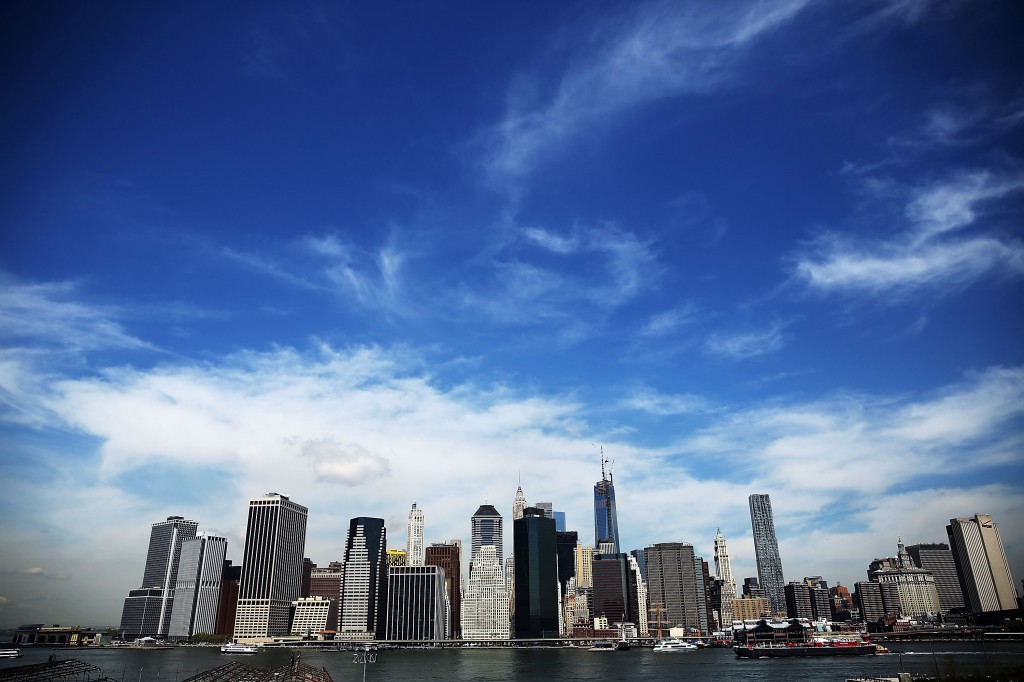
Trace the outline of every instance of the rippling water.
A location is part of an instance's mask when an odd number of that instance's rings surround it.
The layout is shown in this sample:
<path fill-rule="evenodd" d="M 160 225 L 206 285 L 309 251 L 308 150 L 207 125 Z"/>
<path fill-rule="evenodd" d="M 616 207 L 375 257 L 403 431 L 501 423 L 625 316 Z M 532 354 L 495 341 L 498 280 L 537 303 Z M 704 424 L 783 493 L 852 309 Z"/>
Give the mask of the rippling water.
<path fill-rule="evenodd" d="M 591 682 L 598 680 L 690 680 L 699 681 L 763 680 L 840 681 L 853 676 L 894 676 L 901 670 L 917 673 L 947 672 L 952 665 L 961 670 L 1013 666 L 1017 671 L 1024 667 L 1024 643 L 977 644 L 892 644 L 893 654 L 855 658 L 738 660 L 730 649 L 707 649 L 698 651 L 656 654 L 649 649 L 636 649 L 626 652 L 596 653 L 581 649 L 388 650 L 377 652 L 377 662 L 367 665 L 366 681 L 393 682 L 420 682 L 430 680 L 456 680 L 491 682 L 510 680 L 533 682 L 552 680 Z M 254 656 L 222 655 L 217 648 L 192 647 L 147 652 L 121 649 L 23 649 L 24 658 L 0 661 L 0 668 L 45 661 L 50 654 L 75 659 L 100 667 L 108 677 L 125 682 L 177 682 L 203 671 L 234 661 L 262 668 L 275 668 L 288 663 L 291 651 L 266 649 Z M 352 652 L 301 652 L 303 663 L 328 669 L 335 681 L 362 680 L 363 666 L 353 663 Z"/>

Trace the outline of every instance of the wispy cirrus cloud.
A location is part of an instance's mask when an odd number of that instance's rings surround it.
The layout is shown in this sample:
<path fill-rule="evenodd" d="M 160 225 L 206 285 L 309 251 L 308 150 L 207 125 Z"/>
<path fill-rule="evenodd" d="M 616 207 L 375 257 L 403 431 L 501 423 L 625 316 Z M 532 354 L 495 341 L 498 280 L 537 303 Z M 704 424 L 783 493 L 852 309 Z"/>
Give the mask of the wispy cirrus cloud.
<path fill-rule="evenodd" d="M 657 416 L 672 416 L 704 412 L 710 408 L 710 403 L 703 397 L 692 394 L 666 394 L 647 386 L 642 386 L 635 389 L 619 402 L 623 407 Z"/>
<path fill-rule="evenodd" d="M 321 236 L 308 236 L 300 242 L 312 252 L 326 260 L 327 264 L 322 271 L 333 287 L 345 295 L 352 296 L 365 307 L 408 313 L 412 311 L 404 302 L 404 285 L 403 274 L 409 256 L 395 244 L 394 235 L 384 244 L 371 251 L 367 251 L 345 243 L 333 233 Z"/>
<path fill-rule="evenodd" d="M 674 333 L 681 328 L 694 322 L 696 317 L 696 307 L 692 302 L 684 305 L 656 314 L 647 319 L 647 320 L 638 332 L 643 337 L 660 337 Z"/>
<path fill-rule="evenodd" d="M 482 311 L 497 320 L 508 323 L 529 324 L 554 320 L 571 321 L 578 332 L 594 322 L 590 314 L 595 313 L 602 317 L 656 284 L 664 269 L 658 261 L 653 243 L 627 230 L 611 225 L 595 227 L 575 227 L 567 235 L 536 227 L 520 228 L 518 235 L 472 273 L 475 280 L 463 282 L 462 306 Z"/>
<path fill-rule="evenodd" d="M 483 164 L 494 176 L 506 179 L 526 175 L 544 158 L 597 122 L 607 121 L 636 106 L 682 94 L 703 93 L 730 80 L 733 62 L 760 36 L 789 22 L 808 4 L 808 0 L 791 0 L 772 3 L 694 3 L 649 2 L 637 5 L 599 26 L 577 27 L 580 47 L 568 56 L 568 64 L 549 93 L 536 94 L 544 85 L 523 74 L 508 97 L 506 113 L 500 122 L 482 132 L 476 141 L 483 151 Z"/>
<path fill-rule="evenodd" d="M 985 275 L 998 274 L 1017 276 L 1024 274 L 1024 243 L 1001 235 L 960 234 L 978 222 L 984 206 L 1024 189 L 1024 176 L 983 171 L 957 175 L 943 182 L 915 189 L 910 192 L 903 211 L 904 224 L 893 239 L 857 240 L 833 233 L 823 235 L 812 243 L 808 251 L 798 256 L 794 268 L 795 277 L 813 290 L 828 294 L 885 296 L 895 302 L 923 290 L 944 292 L 971 284 Z"/>
<path fill-rule="evenodd" d="M 20 282 L 0 273 L 0 337 L 8 346 L 29 343 L 36 347 L 55 348 L 77 351 L 115 348 L 120 349 L 153 349 L 150 344 L 130 334 L 116 318 L 123 313 L 114 307 L 81 302 L 81 284 L 73 282 L 45 283 L 41 284 Z"/>
<path fill-rule="evenodd" d="M 785 326 L 782 322 L 775 322 L 769 328 L 745 331 L 721 331 L 712 333 L 704 342 L 704 351 L 708 354 L 726 359 L 738 361 L 775 352 L 781 349 L 787 343 L 784 332 Z"/>

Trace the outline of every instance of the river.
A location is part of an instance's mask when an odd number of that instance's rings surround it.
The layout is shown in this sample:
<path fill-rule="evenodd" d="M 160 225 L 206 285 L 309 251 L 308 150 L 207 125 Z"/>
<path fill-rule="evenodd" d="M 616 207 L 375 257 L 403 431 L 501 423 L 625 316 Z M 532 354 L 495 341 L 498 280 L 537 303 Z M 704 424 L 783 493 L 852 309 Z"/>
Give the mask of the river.
<path fill-rule="evenodd" d="M 593 682 L 597 680 L 686 680 L 713 682 L 752 680 L 799 680 L 803 682 L 839 682 L 853 676 L 895 676 L 901 669 L 911 673 L 946 674 L 955 667 L 958 671 L 1011 668 L 1019 673 L 1024 667 L 1024 644 L 1013 642 L 993 643 L 902 643 L 889 645 L 893 654 L 852 658 L 823 658 L 739 660 L 730 649 L 706 649 L 697 651 L 656 654 L 650 649 L 600 653 L 579 649 L 507 649 L 385 650 L 376 652 L 376 661 L 365 666 L 367 682 L 473 681 L 478 682 L 540 682 L 550 680 Z M 94 648 L 73 649 L 23 648 L 23 659 L 0 660 L 0 669 L 44 661 L 53 653 L 60 659 L 71 658 L 102 668 L 106 676 L 122 682 L 176 682 L 231 661 L 269 669 L 287 665 L 292 650 L 267 648 L 255 655 L 222 655 L 216 647 L 183 647 L 174 649 L 150 651 Z M 302 663 L 327 669 L 335 681 L 362 680 L 363 666 L 353 663 L 352 652 L 301 651 Z"/>

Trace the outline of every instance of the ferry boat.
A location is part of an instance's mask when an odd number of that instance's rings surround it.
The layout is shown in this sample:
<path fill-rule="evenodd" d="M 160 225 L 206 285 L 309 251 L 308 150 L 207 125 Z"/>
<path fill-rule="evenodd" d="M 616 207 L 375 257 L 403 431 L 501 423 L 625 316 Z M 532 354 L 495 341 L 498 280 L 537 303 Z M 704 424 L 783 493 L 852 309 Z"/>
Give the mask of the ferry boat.
<path fill-rule="evenodd" d="M 598 640 L 593 642 L 588 651 L 607 652 L 617 651 L 617 647 L 615 642 L 611 640 Z"/>
<path fill-rule="evenodd" d="M 257 645 L 249 644 L 245 644 L 234 642 L 221 646 L 221 652 L 227 654 L 254 654 L 259 653 L 259 648 Z"/>
<path fill-rule="evenodd" d="M 823 656 L 850 656 L 873 655 L 878 652 L 875 644 L 869 642 L 853 640 L 841 640 L 815 639 L 807 642 L 768 643 L 734 647 L 735 654 L 741 658 L 769 658 Z"/>
<path fill-rule="evenodd" d="M 664 652 L 687 651 L 691 651 L 700 648 L 692 643 L 673 638 L 673 639 L 660 640 L 654 645 L 653 652 Z"/>
<path fill-rule="evenodd" d="M 23 656 L 19 649 L 0 649 L 0 659 L 15 658 L 19 658 Z"/>

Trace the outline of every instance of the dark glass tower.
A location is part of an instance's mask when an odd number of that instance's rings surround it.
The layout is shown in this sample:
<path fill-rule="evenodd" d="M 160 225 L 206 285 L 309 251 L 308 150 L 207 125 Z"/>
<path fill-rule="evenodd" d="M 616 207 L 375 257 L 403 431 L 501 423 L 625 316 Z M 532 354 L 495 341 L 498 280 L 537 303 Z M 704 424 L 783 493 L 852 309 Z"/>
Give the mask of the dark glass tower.
<path fill-rule="evenodd" d="M 559 636 L 558 581 L 555 520 L 546 516 L 543 510 L 535 507 L 526 507 L 521 518 L 513 521 L 515 599 L 515 637 L 532 639 Z"/>
<path fill-rule="evenodd" d="M 558 522 L 556 518 L 556 550 L 558 561 L 558 580 L 561 586 L 561 592 L 564 598 L 566 591 L 566 584 L 575 574 L 575 563 L 576 547 L 578 543 L 578 533 L 574 531 L 557 531 Z"/>
<path fill-rule="evenodd" d="M 786 612 L 785 585 L 781 560 L 774 526 L 772 509 L 769 494 L 753 494 L 748 497 L 759 582 L 768 601 L 770 610 L 774 613 Z"/>
<path fill-rule="evenodd" d="M 619 533 L 617 519 L 614 484 L 611 472 L 606 470 L 607 461 L 602 453 L 602 479 L 594 485 L 595 539 L 595 548 L 599 547 L 602 542 L 612 542 L 614 546 L 614 553 L 620 553 Z"/>

